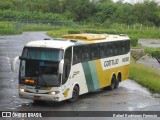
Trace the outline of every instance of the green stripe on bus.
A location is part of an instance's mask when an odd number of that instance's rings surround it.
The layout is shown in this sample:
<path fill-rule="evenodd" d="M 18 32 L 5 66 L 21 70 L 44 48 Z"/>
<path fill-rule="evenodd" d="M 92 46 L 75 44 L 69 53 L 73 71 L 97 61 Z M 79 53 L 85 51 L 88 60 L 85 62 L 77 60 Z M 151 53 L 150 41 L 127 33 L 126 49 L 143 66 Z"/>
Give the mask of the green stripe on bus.
<path fill-rule="evenodd" d="M 94 91 L 99 88 L 98 77 L 97 78 L 96 68 L 93 62 L 87 63 L 89 62 L 83 62 L 82 64 L 85 76 L 88 89 L 88 91 Z"/>
<path fill-rule="evenodd" d="M 92 61 L 90 62 L 89 63 L 89 64 L 91 72 L 93 82 L 94 88 L 95 89 L 99 89 L 100 88 L 98 78 L 96 67 L 94 62 Z"/>

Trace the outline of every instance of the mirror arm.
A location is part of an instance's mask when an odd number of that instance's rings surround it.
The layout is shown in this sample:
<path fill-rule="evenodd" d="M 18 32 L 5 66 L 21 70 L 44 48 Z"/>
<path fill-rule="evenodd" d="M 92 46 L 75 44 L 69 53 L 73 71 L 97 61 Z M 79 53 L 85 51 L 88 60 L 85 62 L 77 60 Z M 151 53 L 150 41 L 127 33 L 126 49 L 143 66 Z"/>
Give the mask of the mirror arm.
<path fill-rule="evenodd" d="M 15 71 L 15 68 L 16 64 L 20 57 L 18 56 L 16 56 L 13 61 L 11 66 L 11 70 L 14 71 Z"/>

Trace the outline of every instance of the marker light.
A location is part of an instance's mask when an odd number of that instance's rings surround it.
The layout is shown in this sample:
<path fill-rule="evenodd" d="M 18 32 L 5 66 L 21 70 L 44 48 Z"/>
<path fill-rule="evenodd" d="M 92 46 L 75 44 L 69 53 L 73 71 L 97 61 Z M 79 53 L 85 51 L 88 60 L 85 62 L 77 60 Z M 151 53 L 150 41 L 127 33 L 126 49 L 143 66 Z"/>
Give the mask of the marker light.
<path fill-rule="evenodd" d="M 30 83 L 34 84 L 35 82 L 35 80 L 33 80 L 25 79 L 25 83 Z"/>

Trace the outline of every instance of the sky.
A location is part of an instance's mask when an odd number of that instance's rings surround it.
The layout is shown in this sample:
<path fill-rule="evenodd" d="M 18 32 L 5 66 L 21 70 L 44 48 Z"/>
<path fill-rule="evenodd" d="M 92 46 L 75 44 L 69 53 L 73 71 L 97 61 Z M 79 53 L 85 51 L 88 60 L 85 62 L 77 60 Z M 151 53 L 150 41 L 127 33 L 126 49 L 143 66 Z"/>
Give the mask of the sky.
<path fill-rule="evenodd" d="M 130 3 L 130 0 L 124 0 L 122 1 Z M 115 2 L 120 1 L 118 0 L 112 0 Z"/>

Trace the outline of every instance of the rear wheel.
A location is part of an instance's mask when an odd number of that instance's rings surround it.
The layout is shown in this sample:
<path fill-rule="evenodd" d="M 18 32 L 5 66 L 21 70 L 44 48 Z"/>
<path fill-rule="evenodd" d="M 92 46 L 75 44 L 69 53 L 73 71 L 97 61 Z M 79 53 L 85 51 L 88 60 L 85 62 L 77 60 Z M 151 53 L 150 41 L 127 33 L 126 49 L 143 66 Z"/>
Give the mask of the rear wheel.
<path fill-rule="evenodd" d="M 116 82 L 116 78 L 113 76 L 111 81 L 111 85 L 109 87 L 110 90 L 113 90 L 115 87 Z"/>
<path fill-rule="evenodd" d="M 70 101 L 68 102 L 74 102 L 78 100 L 79 96 L 79 90 L 78 86 L 75 86 L 72 93 L 72 98 L 68 100 Z"/>
<path fill-rule="evenodd" d="M 117 80 L 116 80 L 114 88 L 117 89 L 119 86 L 119 82 L 121 81 L 121 77 L 122 76 L 118 75 Z"/>

